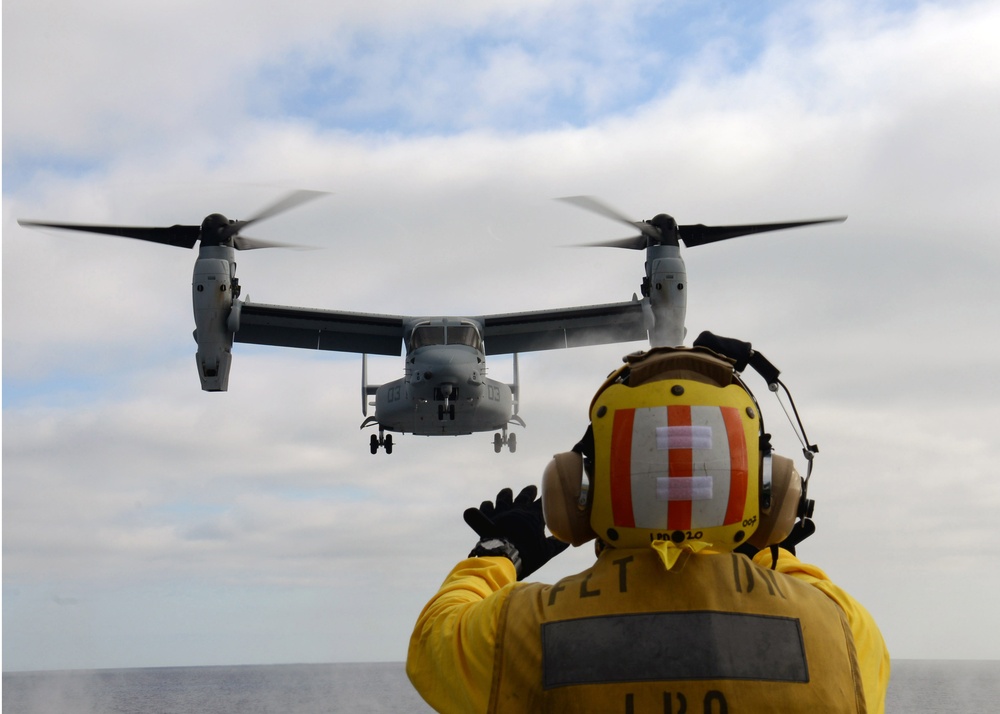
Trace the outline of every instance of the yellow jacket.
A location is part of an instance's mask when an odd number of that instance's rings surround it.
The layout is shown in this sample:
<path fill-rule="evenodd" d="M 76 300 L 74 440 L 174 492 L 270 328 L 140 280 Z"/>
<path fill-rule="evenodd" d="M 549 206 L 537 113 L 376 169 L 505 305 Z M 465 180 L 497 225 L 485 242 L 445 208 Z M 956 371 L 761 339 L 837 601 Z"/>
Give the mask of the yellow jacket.
<path fill-rule="evenodd" d="M 849 711 L 882 712 L 890 668 L 887 651 L 873 619 L 858 603 L 828 580 L 823 572 L 782 550 L 775 571 L 763 570 L 772 564 L 769 551 L 756 555 L 755 564 L 736 554 L 701 554 L 676 569 L 673 591 L 682 595 L 650 606 L 658 588 L 641 587 L 665 572 L 651 549 L 627 550 L 606 549 L 593 568 L 552 585 L 517 583 L 514 568 L 506 558 L 473 558 L 460 562 L 421 613 L 410 642 L 406 672 L 427 703 L 442 712 L 532 711 L 572 707 L 578 710 L 581 698 L 598 711 L 647 711 L 651 696 L 663 697 L 655 711 L 680 710 L 691 704 L 691 711 L 707 710 L 714 697 L 731 711 L 746 710 L 751 703 L 788 695 L 793 688 L 778 682 L 745 682 L 759 675 L 726 669 L 721 678 L 740 682 L 728 688 L 716 686 L 695 670 L 685 676 L 663 676 L 654 659 L 633 648 L 637 665 L 615 664 L 620 658 L 605 658 L 597 668 L 603 677 L 615 677 L 615 667 L 638 666 L 642 672 L 622 675 L 626 680 L 641 677 L 670 681 L 671 686 L 617 682 L 580 682 L 590 676 L 551 664 L 571 659 L 554 657 L 546 669 L 543 648 L 559 648 L 562 639 L 551 627 L 540 645 L 538 631 L 555 605 L 557 625 L 581 621 L 591 627 L 610 618 L 593 616 L 611 610 L 620 613 L 623 600 L 606 596 L 621 592 L 646 593 L 626 604 L 635 627 L 655 626 L 655 618 L 671 618 L 669 633 L 710 626 L 727 630 L 729 621 L 787 625 L 793 620 L 803 642 L 801 672 L 778 676 L 778 680 L 808 682 L 818 700 Z M 744 618 L 731 612 L 731 596 L 701 598 L 697 592 L 734 590 L 742 596 L 755 589 L 756 614 Z M 753 623 L 746 641 L 765 641 L 755 656 L 741 658 L 744 667 L 774 655 L 774 641 L 795 641 L 787 627 L 776 635 L 766 631 L 754 639 Z M 785 616 L 789 611 L 802 610 L 802 624 Z M 669 611 L 645 615 L 667 601 Z M 681 662 L 681 667 L 720 666 Z M 834 608 L 817 591 L 838 605 Z"/>

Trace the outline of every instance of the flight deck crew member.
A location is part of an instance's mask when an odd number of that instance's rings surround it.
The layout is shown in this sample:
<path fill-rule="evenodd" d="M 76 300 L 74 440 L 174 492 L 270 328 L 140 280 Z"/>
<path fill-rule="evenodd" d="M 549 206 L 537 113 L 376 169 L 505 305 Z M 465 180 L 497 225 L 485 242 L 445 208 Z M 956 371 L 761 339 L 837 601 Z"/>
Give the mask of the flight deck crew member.
<path fill-rule="evenodd" d="M 543 474 L 541 499 L 532 485 L 515 497 L 509 488 L 464 516 L 481 538 L 469 558 L 458 563 L 419 616 L 408 647 L 407 674 L 420 695 L 439 712 L 622 712 L 626 714 L 700 712 L 883 712 L 890 667 L 885 643 L 871 615 L 816 567 L 799 562 L 792 551 L 807 522 L 802 480 L 789 459 L 771 454 L 757 404 L 730 360 L 702 347 L 656 349 L 626 357 L 626 365 L 607 378 L 590 405 L 590 429 L 574 451 L 556 455 Z M 551 585 L 519 582 L 570 544 L 579 545 L 596 538 L 598 557 L 592 568 Z"/>

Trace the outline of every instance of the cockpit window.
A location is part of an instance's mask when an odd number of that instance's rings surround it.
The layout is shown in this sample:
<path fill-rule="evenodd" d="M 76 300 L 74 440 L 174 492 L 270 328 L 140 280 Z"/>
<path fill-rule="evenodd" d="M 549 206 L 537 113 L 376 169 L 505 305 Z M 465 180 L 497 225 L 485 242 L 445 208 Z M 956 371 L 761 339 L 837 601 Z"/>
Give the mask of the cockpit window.
<path fill-rule="evenodd" d="M 430 345 L 441 345 L 445 344 L 445 328 L 442 326 L 433 326 L 425 325 L 414 328 L 411 336 L 410 347 L 411 350 Z"/>
<path fill-rule="evenodd" d="M 420 325 L 414 328 L 411 334 L 408 347 L 408 352 L 429 345 L 443 345 L 448 344 L 469 346 L 477 350 L 481 349 L 481 338 L 478 330 L 472 325 L 457 324 L 453 325 Z"/>
<path fill-rule="evenodd" d="M 480 345 L 480 337 L 478 331 L 474 327 L 466 325 L 449 326 L 447 330 L 447 344 L 460 344 L 479 349 Z"/>

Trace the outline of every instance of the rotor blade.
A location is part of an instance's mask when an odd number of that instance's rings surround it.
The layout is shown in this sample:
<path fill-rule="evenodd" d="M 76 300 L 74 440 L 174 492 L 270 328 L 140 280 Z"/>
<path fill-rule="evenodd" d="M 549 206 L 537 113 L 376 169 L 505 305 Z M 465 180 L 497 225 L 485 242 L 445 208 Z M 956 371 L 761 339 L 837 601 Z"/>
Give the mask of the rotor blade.
<path fill-rule="evenodd" d="M 236 250 L 248 250 L 266 248 L 282 248 L 300 250 L 312 250 L 316 248 L 310 246 L 258 239 L 238 235 L 233 238 L 233 245 Z"/>
<path fill-rule="evenodd" d="M 259 211 L 250 218 L 233 223 L 227 231 L 228 235 L 233 235 L 246 226 L 282 213 L 321 196 L 329 195 L 325 192 L 308 190 L 297 190 L 288 194 L 274 203 Z"/>
<path fill-rule="evenodd" d="M 194 248 L 200 234 L 200 226 L 182 225 L 176 225 L 168 227 L 140 227 L 41 222 L 18 220 L 19 225 L 27 227 L 52 228 L 105 234 L 142 240 L 185 248 Z"/>
<path fill-rule="evenodd" d="M 558 198 L 557 200 L 563 201 L 605 217 L 637 229 L 644 235 L 658 241 L 661 237 L 658 231 L 647 223 L 640 221 L 633 221 L 617 210 L 591 196 L 571 196 Z M 645 243 L 640 247 L 645 249 Z"/>
<path fill-rule="evenodd" d="M 679 232 L 681 239 L 687 247 L 691 247 L 751 234 L 774 231 L 822 223 L 839 222 L 844 222 L 847 216 L 792 222 L 721 226 L 706 226 L 702 224 L 685 225 L 679 226 Z"/>
<path fill-rule="evenodd" d="M 619 239 L 605 241 L 591 242 L 581 244 L 577 244 L 570 247 L 605 247 L 622 248 L 636 250 L 644 250 L 647 246 L 647 239 L 645 235 L 640 235 Z"/>

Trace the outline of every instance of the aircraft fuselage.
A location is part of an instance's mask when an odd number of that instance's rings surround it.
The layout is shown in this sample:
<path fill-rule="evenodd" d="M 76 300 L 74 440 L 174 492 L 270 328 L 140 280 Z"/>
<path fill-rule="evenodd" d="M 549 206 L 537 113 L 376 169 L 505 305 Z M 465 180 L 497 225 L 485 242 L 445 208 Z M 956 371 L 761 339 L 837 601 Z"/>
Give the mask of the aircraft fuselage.
<path fill-rule="evenodd" d="M 379 425 L 383 430 L 423 435 L 460 435 L 505 428 L 512 416 L 513 400 L 511 386 L 485 377 L 485 357 L 481 349 L 461 344 L 440 344 L 420 346 L 407 354 L 404 377 L 381 385 L 376 392 L 376 413 Z"/>

